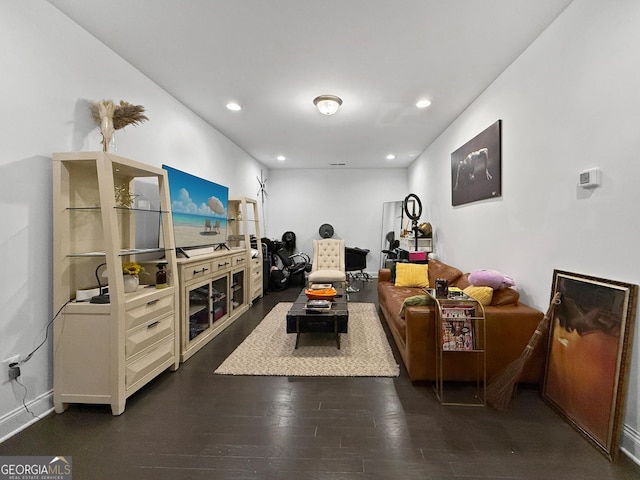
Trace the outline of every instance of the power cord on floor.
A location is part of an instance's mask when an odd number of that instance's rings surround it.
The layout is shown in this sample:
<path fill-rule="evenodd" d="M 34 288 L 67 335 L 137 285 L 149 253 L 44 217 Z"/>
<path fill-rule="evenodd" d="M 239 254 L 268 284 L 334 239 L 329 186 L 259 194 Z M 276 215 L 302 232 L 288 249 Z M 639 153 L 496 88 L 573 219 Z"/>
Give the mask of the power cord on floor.
<path fill-rule="evenodd" d="M 22 400 L 22 402 L 24 409 L 36 419 L 41 419 L 37 415 L 28 408 L 26 404 L 26 399 L 28 392 L 27 387 L 16 378 L 15 381 L 18 384 L 24 389 L 24 394 Z"/>
<path fill-rule="evenodd" d="M 62 305 L 53 317 L 47 324 L 45 328 L 45 337 L 41 343 L 23 359 L 9 364 L 9 377 L 10 381 L 14 381 L 24 389 L 24 395 L 22 399 L 22 403 L 26 411 L 36 419 L 40 418 L 29 409 L 26 404 L 26 398 L 28 394 L 28 389 L 23 383 L 18 380 L 21 374 L 20 365 L 21 365 L 29 361 L 33 356 L 47 341 L 49 334 L 49 328 L 67 304 L 72 300 L 68 300 Z"/>

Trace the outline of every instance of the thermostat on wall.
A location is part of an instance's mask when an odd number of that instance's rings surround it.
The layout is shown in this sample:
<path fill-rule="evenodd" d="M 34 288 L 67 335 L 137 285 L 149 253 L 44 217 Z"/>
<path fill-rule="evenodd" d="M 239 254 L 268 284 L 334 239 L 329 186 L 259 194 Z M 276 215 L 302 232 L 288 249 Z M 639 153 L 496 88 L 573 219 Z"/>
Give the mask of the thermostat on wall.
<path fill-rule="evenodd" d="M 579 177 L 579 186 L 583 188 L 589 188 L 596 187 L 600 185 L 600 172 L 598 168 L 592 168 L 580 172 Z"/>

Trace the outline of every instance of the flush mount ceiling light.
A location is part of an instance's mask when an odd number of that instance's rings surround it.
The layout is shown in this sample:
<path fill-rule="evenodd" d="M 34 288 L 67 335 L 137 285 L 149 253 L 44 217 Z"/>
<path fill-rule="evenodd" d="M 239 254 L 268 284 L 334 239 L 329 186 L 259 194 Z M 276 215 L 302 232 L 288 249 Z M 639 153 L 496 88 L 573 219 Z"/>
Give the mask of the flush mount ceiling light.
<path fill-rule="evenodd" d="M 286 159 L 287 158 L 283 155 L 279 155 L 275 158 L 279 161 L 285 161 Z"/>
<path fill-rule="evenodd" d="M 313 102 L 317 107 L 320 112 L 325 115 L 331 115 L 335 114 L 342 103 L 342 99 L 336 96 L 332 95 L 320 95 L 313 100 Z"/>
<path fill-rule="evenodd" d="M 386 156 L 387 161 L 388 160 L 394 160 L 396 157 L 396 155 L 391 153 Z"/>
<path fill-rule="evenodd" d="M 234 102 L 231 102 L 226 105 L 226 108 L 232 111 L 240 111 L 242 108 L 239 104 Z"/>
<path fill-rule="evenodd" d="M 416 107 L 421 108 L 425 108 L 431 105 L 431 101 L 430 101 L 427 99 L 421 99 L 416 103 Z"/>

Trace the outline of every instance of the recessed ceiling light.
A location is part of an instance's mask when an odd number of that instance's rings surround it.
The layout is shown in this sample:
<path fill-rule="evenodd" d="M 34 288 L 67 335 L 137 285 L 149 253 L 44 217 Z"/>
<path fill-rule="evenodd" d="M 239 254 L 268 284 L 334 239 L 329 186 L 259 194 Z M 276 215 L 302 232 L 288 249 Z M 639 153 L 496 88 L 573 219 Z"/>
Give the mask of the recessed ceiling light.
<path fill-rule="evenodd" d="M 391 153 L 386 156 L 387 161 L 388 160 L 393 160 L 397 157 L 393 154 Z"/>
<path fill-rule="evenodd" d="M 431 101 L 427 99 L 421 99 L 416 103 L 416 107 L 421 108 L 425 108 L 431 105 Z"/>
<path fill-rule="evenodd" d="M 226 105 L 226 108 L 232 111 L 240 111 L 242 108 L 239 104 L 234 102 L 231 102 Z"/>
<path fill-rule="evenodd" d="M 286 159 L 287 158 L 283 155 L 279 155 L 275 158 L 279 161 L 285 161 Z"/>

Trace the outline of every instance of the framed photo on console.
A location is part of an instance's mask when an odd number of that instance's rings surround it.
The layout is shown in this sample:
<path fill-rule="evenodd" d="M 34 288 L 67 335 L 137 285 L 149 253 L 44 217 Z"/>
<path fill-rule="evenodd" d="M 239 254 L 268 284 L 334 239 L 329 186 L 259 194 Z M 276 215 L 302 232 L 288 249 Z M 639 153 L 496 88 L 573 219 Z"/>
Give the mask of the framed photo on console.
<path fill-rule="evenodd" d="M 600 450 L 611 461 L 615 461 L 618 451 L 630 359 L 628 354 L 630 350 L 637 302 L 638 286 L 554 269 L 552 297 L 560 291 L 560 304 L 556 306 L 551 320 L 546 370 L 543 388 L 543 397 L 565 420 L 571 424 Z"/>

